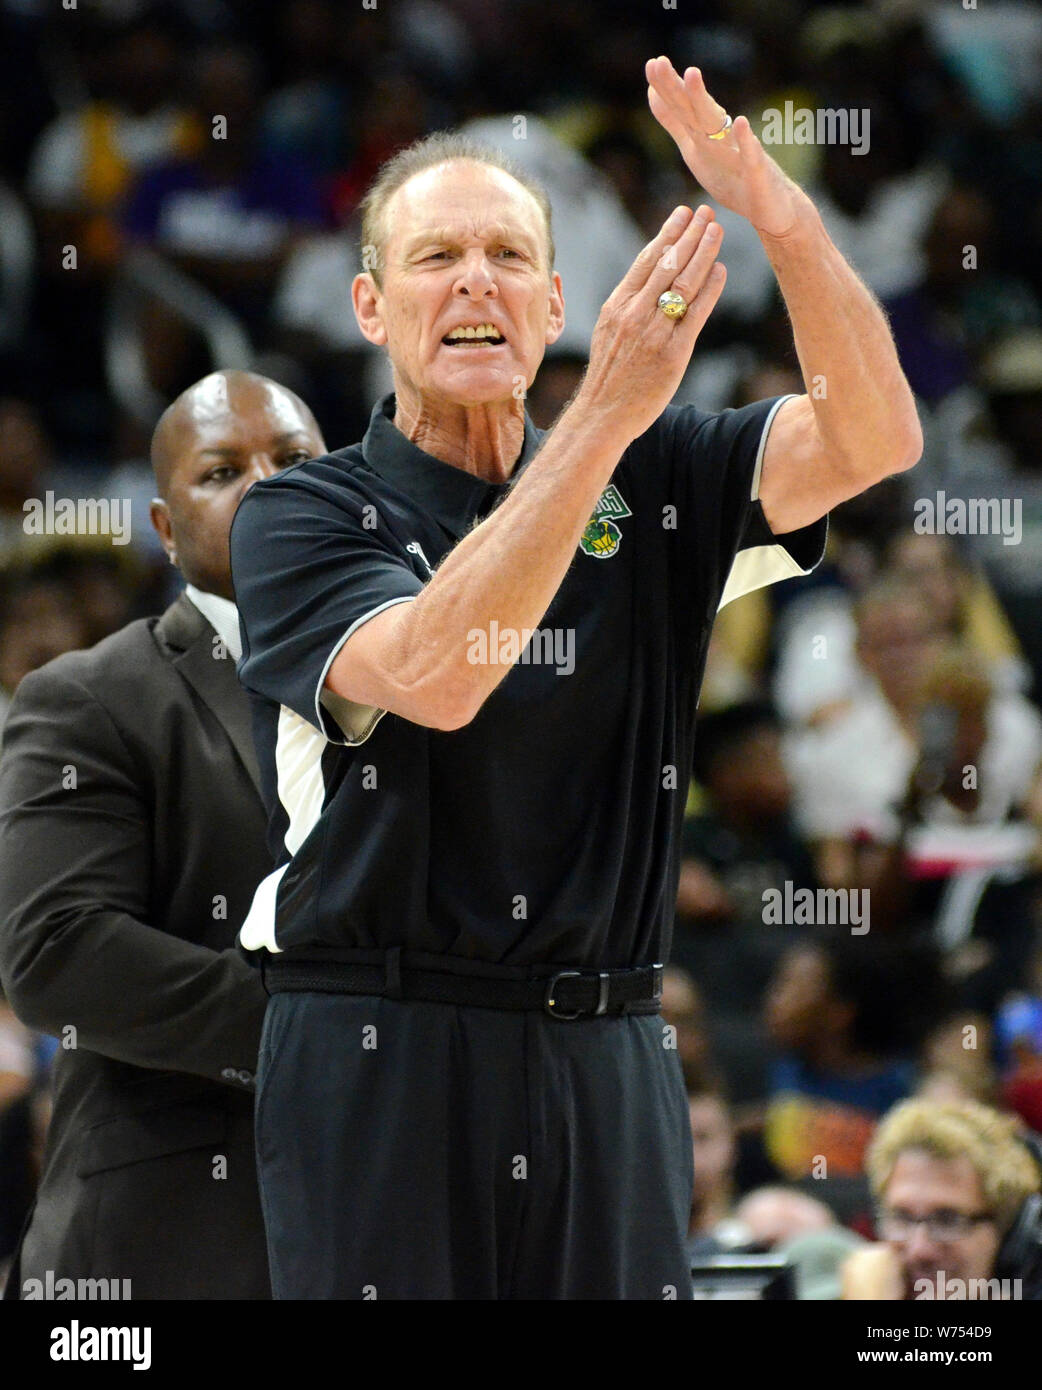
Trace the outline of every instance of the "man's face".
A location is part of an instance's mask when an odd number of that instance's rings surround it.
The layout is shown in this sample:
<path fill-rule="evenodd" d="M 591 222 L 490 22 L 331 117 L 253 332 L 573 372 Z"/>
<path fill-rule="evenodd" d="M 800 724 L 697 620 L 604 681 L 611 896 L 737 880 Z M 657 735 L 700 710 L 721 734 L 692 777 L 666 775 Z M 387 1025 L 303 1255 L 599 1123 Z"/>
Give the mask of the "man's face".
<path fill-rule="evenodd" d="M 694 1163 L 694 1196 L 696 1200 L 703 1200 L 720 1189 L 729 1176 L 735 1157 L 734 1139 L 730 1119 L 725 1105 L 718 1097 L 710 1095 L 689 1097 L 689 1114 L 692 1136 Z"/>
<path fill-rule="evenodd" d="M 778 1047 L 797 1050 L 805 1046 L 809 1040 L 821 1034 L 825 1024 L 832 1016 L 832 1003 L 827 963 L 819 951 L 811 947 L 793 949 L 781 961 L 767 990 L 765 1000 L 765 1019 L 771 1039 Z"/>
<path fill-rule="evenodd" d="M 355 301 L 360 323 L 370 341 L 387 346 L 394 369 L 396 392 L 416 407 L 421 401 L 466 407 L 521 399 L 533 380 L 547 345 L 557 340 L 564 323 L 560 276 L 548 270 L 545 221 L 536 200 L 508 174 L 481 164 L 456 161 L 417 174 L 395 193 L 386 211 L 381 291 L 367 274 L 355 279 Z M 492 325 L 497 341 L 446 339 L 454 329 Z"/>
<path fill-rule="evenodd" d="M 26 675 L 61 654 L 88 645 L 92 638 L 87 624 L 73 594 L 61 583 L 42 580 L 30 587 L 11 603 L 0 622 L 0 689 L 11 694 Z"/>
<path fill-rule="evenodd" d="M 252 484 L 290 465 L 325 453 L 325 445 L 315 423 L 288 393 L 273 384 L 243 383 L 232 385 L 216 376 L 193 398 L 190 415 L 178 434 L 178 445 L 166 489 L 165 510 L 153 503 L 153 520 L 168 552 L 176 552 L 176 562 L 186 580 L 204 591 L 233 599 L 229 547 L 230 527 L 240 500 Z"/>
<path fill-rule="evenodd" d="M 907 708 L 913 700 L 927 662 L 943 640 L 929 612 L 922 606 L 906 601 L 871 604 L 861 615 L 858 626 L 857 653 L 861 662 L 877 680 L 886 698 L 899 710 Z"/>
<path fill-rule="evenodd" d="M 958 622 L 960 605 L 967 589 L 966 577 L 959 565 L 950 539 L 943 535 L 924 535 L 910 533 L 895 540 L 889 551 L 891 570 L 894 576 L 906 582 L 920 594 L 938 627 L 946 631 L 954 630 Z"/>
<path fill-rule="evenodd" d="M 750 732 L 743 741 L 740 754 L 719 759 L 713 770 L 711 781 L 713 794 L 725 811 L 764 820 L 785 815 L 791 802 L 791 787 L 783 757 L 781 737 L 778 731 L 768 724 Z"/>
<path fill-rule="evenodd" d="M 980 1179 L 969 1158 L 941 1159 L 914 1149 L 899 1155 L 885 1191 L 882 1208 L 899 1222 L 892 1232 L 882 1220 L 880 1233 L 897 1255 L 902 1267 L 906 1299 L 916 1297 L 916 1280 L 929 1280 L 937 1298 L 936 1283 L 941 1270 L 947 1279 L 986 1279 L 991 1277 L 1000 1243 L 999 1231 L 987 1210 Z M 932 1217 L 942 1223 L 953 1216 L 956 1225 L 962 1217 L 967 1230 L 959 1235 L 953 1231 L 942 1239 L 921 1222 L 911 1226 L 910 1219 Z M 987 1214 L 990 1219 L 969 1223 L 965 1218 Z"/>

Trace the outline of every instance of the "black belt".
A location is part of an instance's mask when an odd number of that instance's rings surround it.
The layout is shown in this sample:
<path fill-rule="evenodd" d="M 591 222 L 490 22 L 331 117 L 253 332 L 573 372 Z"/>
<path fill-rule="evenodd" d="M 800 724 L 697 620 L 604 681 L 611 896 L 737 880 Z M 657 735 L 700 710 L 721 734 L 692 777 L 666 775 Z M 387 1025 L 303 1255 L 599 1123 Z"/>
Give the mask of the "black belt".
<path fill-rule="evenodd" d="M 397 948 L 384 952 L 344 952 L 312 956 L 276 955 L 262 963 L 262 977 L 268 993 L 289 992 L 343 993 L 508 1010 L 542 1010 L 554 1018 L 566 1020 L 631 1013 L 658 1013 L 662 990 L 663 967 L 659 964 L 639 968 L 595 971 L 553 966 L 527 972 L 456 959 L 410 953 Z"/>

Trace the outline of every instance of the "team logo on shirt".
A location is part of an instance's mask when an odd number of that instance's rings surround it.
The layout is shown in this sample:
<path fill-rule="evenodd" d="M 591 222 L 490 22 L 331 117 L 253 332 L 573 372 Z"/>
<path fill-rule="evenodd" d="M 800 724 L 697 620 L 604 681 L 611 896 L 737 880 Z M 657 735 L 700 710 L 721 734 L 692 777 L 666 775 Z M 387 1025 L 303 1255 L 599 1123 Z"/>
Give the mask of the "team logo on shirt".
<path fill-rule="evenodd" d="M 405 547 L 408 552 L 418 557 L 427 569 L 428 575 L 433 576 L 433 571 L 419 541 L 411 541 Z"/>
<path fill-rule="evenodd" d="M 611 483 L 602 493 L 594 512 L 580 539 L 580 547 L 587 554 L 600 559 L 611 558 L 618 550 L 623 536 L 615 521 L 633 515 L 615 485 Z"/>

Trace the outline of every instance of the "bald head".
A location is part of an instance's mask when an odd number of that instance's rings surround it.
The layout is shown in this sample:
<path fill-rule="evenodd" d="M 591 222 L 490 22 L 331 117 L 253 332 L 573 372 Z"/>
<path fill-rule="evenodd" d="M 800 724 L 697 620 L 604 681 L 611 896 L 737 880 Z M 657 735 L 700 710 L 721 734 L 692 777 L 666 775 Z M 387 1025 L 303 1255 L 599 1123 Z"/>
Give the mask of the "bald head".
<path fill-rule="evenodd" d="M 754 1243 L 770 1249 L 802 1234 L 827 1228 L 836 1224 L 836 1217 L 825 1204 L 797 1190 L 776 1186 L 757 1189 L 747 1195 L 735 1208 L 735 1217 L 750 1230 Z"/>
<path fill-rule="evenodd" d="M 153 435 L 151 453 L 159 494 L 152 504 L 152 521 L 171 560 L 190 583 L 207 592 L 232 598 L 228 536 L 237 505 L 250 486 L 286 467 L 324 453 L 326 447 L 311 411 L 292 391 L 266 378 L 247 371 L 229 370 L 212 373 L 186 390 L 163 414 Z"/>
<path fill-rule="evenodd" d="M 164 411 L 155 428 L 151 443 L 151 460 L 160 496 L 166 496 L 171 471 L 177 460 L 190 450 L 200 431 L 218 425 L 239 413 L 260 407 L 285 416 L 288 429 L 303 422 L 315 435 L 319 435 L 318 426 L 309 408 L 298 396 L 287 388 L 263 376 L 249 371 L 230 369 L 214 372 L 190 386 Z"/>

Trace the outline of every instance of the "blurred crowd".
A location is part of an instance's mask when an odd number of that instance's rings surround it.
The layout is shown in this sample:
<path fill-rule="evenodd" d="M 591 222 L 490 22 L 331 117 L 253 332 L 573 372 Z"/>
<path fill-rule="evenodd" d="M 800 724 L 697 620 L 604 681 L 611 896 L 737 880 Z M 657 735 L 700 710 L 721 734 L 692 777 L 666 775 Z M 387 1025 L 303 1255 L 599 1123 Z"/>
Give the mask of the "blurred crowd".
<path fill-rule="evenodd" d="M 696 1152 L 695 1248 L 774 1247 L 826 1227 L 838 1253 L 879 1235 L 868 1161 L 880 1119 L 913 1096 L 943 1108 L 976 1102 L 1042 1132 L 1042 620 L 1042 10 L 1003 0 L 976 9 L 923 0 L 821 6 L 802 0 L 710 0 L 676 8 L 596 0 L 414 0 L 368 9 L 331 0 L 81 2 L 73 11 L 39 0 L 0 0 L 0 714 L 24 674 L 167 604 L 178 587 L 148 523 L 148 439 L 159 409 L 214 364 L 252 366 L 299 392 L 335 448 L 360 438 L 389 373 L 355 327 L 348 288 L 361 263 L 355 210 L 375 169 L 396 149 L 434 128 L 467 126 L 539 177 L 550 192 L 568 322 L 528 398 L 532 419 L 547 428 L 578 383 L 599 307 L 673 206 L 700 197 L 646 105 L 643 60 L 658 53 L 702 66 L 714 96 L 762 130 L 768 110 L 838 108 L 869 113 L 868 146 L 777 144 L 769 152 L 811 193 L 833 238 L 884 304 L 925 426 L 922 463 L 834 512 L 825 562 L 811 577 L 747 596 L 722 611 L 709 652 L 680 869 L 675 947 L 666 1001 L 688 1077 Z M 711 411 L 804 389 L 783 304 L 755 233 L 722 208 L 728 282 L 677 398 Z M 0 1262 L 13 1244 L 38 1160 L 51 1041 L 29 1035 L 0 1001 Z M 26 502 L 47 497 L 127 499 L 129 544 L 106 534 L 37 534 L 26 526 Z M 207 322 L 231 326 L 241 361 L 216 361 Z"/>

